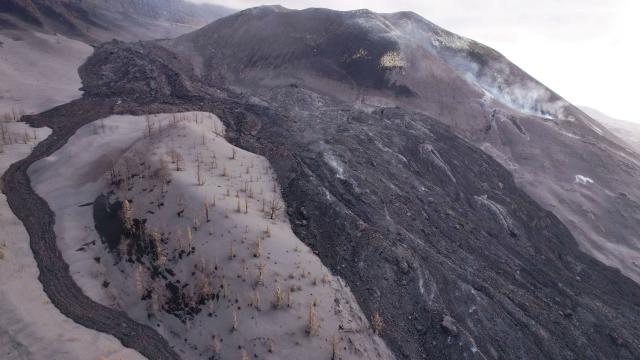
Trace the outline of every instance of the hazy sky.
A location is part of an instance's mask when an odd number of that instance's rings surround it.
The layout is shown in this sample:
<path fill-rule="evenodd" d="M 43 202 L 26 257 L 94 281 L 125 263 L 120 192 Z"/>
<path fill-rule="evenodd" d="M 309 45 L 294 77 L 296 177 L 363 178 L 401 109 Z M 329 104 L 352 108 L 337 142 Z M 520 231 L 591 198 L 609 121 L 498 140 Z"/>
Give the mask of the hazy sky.
<path fill-rule="evenodd" d="M 640 0 L 443 0 L 439 1 L 429 0 L 281 0 L 280 4 L 289 8 L 324 7 L 342 10 L 365 8 L 381 12 L 411 10 L 447 29 L 481 42 L 498 50 L 526 71 L 576 105 L 584 105 L 595 108 L 613 117 L 640 122 L 640 39 Z M 201 2 L 212 2 L 238 9 L 265 4 L 262 0 L 194 0 Z"/>

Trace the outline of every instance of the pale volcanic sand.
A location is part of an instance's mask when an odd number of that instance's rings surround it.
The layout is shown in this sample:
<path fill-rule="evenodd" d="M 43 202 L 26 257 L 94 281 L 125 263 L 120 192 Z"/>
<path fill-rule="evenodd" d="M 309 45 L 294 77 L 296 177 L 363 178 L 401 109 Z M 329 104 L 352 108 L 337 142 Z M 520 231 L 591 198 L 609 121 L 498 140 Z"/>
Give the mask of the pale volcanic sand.
<path fill-rule="evenodd" d="M 2 45 L 0 49 L 0 113 L 5 113 L 13 109 L 27 113 L 38 113 L 68 102 L 81 96 L 81 82 L 77 69 L 93 51 L 89 45 L 60 36 L 49 35 L 40 33 L 2 31 L 0 35 L 0 41 Z"/>
<path fill-rule="evenodd" d="M 0 199 L 0 250 L 3 255 L 0 261 L 0 358 L 9 360 L 16 359 L 120 359 L 144 359 L 138 353 L 126 348 L 115 338 L 83 327 L 71 321 L 53 306 L 44 292 L 38 278 L 39 273 L 29 245 L 29 238 L 22 224 L 11 211 L 3 194 Z M 60 36 L 55 36 L 38 33 L 1 31 L 0 39 L 0 121 L 4 113 L 37 113 L 81 97 L 81 83 L 77 69 L 92 52 L 92 48 L 86 44 Z M 0 174 L 4 172 L 12 163 L 28 155 L 34 145 L 52 132 L 45 128 L 33 130 L 22 123 L 8 123 L 7 126 L 14 138 L 11 145 L 4 145 L 0 157 Z M 24 145 L 25 131 L 31 139 Z"/>
<path fill-rule="evenodd" d="M 96 301 L 126 310 L 132 318 L 155 327 L 186 358 L 207 358 L 212 355 L 212 336 L 217 336 L 221 358 L 241 358 L 243 349 L 250 358 L 291 359 L 331 359 L 332 339 L 336 336 L 340 357 L 345 358 L 394 358 L 383 342 L 373 332 L 346 285 L 321 264 L 320 260 L 294 235 L 282 209 L 273 221 L 262 210 L 262 199 L 282 201 L 268 162 L 262 157 L 232 146 L 220 135 L 224 130 L 219 120 L 208 113 L 186 113 L 176 115 L 183 120 L 171 126 L 173 116 L 165 114 L 149 117 L 155 125 L 151 138 L 146 137 L 145 117 L 115 116 L 84 126 L 58 153 L 33 165 L 30 174 L 36 191 L 46 199 L 56 214 L 56 231 L 61 249 L 75 279 L 84 291 Z M 167 266 L 177 274 L 169 279 L 186 285 L 187 293 L 198 293 L 204 284 L 219 292 L 221 300 L 203 305 L 202 312 L 186 323 L 163 311 L 149 317 L 152 301 L 141 301 L 141 292 L 153 287 L 146 269 L 124 261 L 107 252 L 94 229 L 91 208 L 77 206 L 93 201 L 99 194 L 111 190 L 121 199 L 125 197 L 131 200 L 134 218 L 147 218 L 147 228 L 162 233 L 171 240 L 163 246 L 168 258 Z M 130 190 L 118 189 L 108 184 L 105 175 L 113 161 L 122 172 L 128 162 L 131 171 L 140 174 L 129 181 Z M 309 336 L 305 332 L 311 304 L 315 301 L 319 326 L 317 335 Z M 160 180 L 154 175 L 160 166 L 160 158 L 168 163 L 171 180 L 163 195 Z M 195 253 L 179 260 L 176 256 L 179 236 L 184 246 L 190 230 Z M 170 155 L 172 148 L 184 158 L 183 170 L 176 171 Z M 284 296 L 282 307 L 277 309 L 273 305 L 277 286 L 282 289 Z M 197 185 L 196 160 L 199 156 L 204 186 Z M 209 204 L 210 223 L 205 221 L 204 201 Z M 290 307 L 287 298 L 288 288 L 293 288 Z M 260 255 L 256 258 L 257 238 L 261 243 Z M 232 331 L 234 313 L 237 319 L 237 329 Z M 100 285 L 105 279 L 111 283 L 106 289 Z M 261 282 L 258 275 L 261 264 L 264 268 Z M 177 214 L 181 208 L 185 210 L 181 218 Z M 95 245 L 82 246 L 96 239 Z M 162 298 L 162 290 L 153 294 Z M 237 155 L 232 160 L 233 148 Z"/>
<path fill-rule="evenodd" d="M 7 203 L 6 197 L 3 193 L 0 197 L 0 274 L 0 358 L 4 360 L 35 359 L 85 360 L 90 359 L 145 359 L 141 355 L 123 347 L 119 341 L 113 337 L 82 327 L 66 317 L 53 306 L 43 290 L 38 278 L 39 272 L 29 245 L 29 237 L 22 224 L 12 212 Z M 11 164 L 28 155 L 35 144 L 48 136 L 51 132 L 49 128 L 31 129 L 23 123 L 7 123 L 16 143 L 4 146 L 0 156 L 0 174 L 4 172 Z M 25 131 L 30 138 L 27 144 L 23 144 Z"/>

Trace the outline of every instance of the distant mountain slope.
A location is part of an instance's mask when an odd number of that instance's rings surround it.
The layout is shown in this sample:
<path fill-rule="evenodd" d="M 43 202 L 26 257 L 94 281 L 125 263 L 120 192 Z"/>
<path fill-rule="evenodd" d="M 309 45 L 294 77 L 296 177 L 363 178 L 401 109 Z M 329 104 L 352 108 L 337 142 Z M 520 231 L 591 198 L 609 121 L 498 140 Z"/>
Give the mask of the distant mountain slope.
<path fill-rule="evenodd" d="M 633 147 L 636 151 L 640 151 L 640 123 L 617 119 L 611 117 L 595 109 L 583 106 L 579 108 L 592 118 L 598 121 L 623 140 L 629 145 Z"/>
<path fill-rule="evenodd" d="M 323 9 L 292 10 L 274 6 L 246 10 L 219 20 L 194 32 L 162 43 L 194 64 L 195 72 L 211 84 L 233 85 L 262 98 L 270 98 L 274 88 L 294 86 L 341 99 L 373 112 L 380 106 L 400 106 L 428 114 L 449 125 L 459 134 L 492 156 L 510 170 L 518 183 L 533 197 L 567 224 L 583 249 L 598 259 L 623 271 L 628 276 L 640 282 L 640 188 L 636 185 L 640 175 L 640 161 L 636 153 L 620 145 L 615 135 L 494 50 L 476 42 L 451 33 L 411 12 L 380 14 L 365 10 L 340 12 Z"/>
<path fill-rule="evenodd" d="M 182 0 L 3 0 L 0 4 L 0 29 L 11 30 L 28 29 L 52 33 L 58 33 L 68 37 L 92 43 L 106 41 L 115 38 L 123 40 L 136 40 L 173 37 L 195 29 L 223 16 L 230 14 L 232 10 L 219 6 L 207 4 L 197 4 Z"/>
<path fill-rule="evenodd" d="M 12 111 L 28 113 L 38 113 L 83 96 L 79 90 L 81 84 L 77 69 L 94 50 L 85 43 L 60 36 L 56 36 L 40 33 L 21 33 L 19 37 L 15 34 L 6 34 L 0 31 L 0 80 L 0 115 Z"/>

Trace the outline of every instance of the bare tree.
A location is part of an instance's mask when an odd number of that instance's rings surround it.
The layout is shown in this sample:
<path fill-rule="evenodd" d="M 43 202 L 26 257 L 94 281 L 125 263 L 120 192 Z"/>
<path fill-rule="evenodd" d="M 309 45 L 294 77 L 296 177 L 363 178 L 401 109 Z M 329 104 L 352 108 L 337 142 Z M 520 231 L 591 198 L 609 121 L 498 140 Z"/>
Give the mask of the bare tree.
<path fill-rule="evenodd" d="M 254 297 L 253 304 L 256 310 L 260 311 L 261 301 L 259 290 L 256 288 L 254 291 Z"/>
<path fill-rule="evenodd" d="M 256 286 L 263 285 L 264 285 L 264 276 L 266 269 L 266 264 L 262 263 L 258 265 L 258 272 L 256 282 Z"/>
<path fill-rule="evenodd" d="M 202 176 L 201 169 L 201 165 L 200 161 L 197 161 L 197 171 L 196 175 L 197 179 L 197 185 L 199 186 L 203 186 L 205 183 L 204 177 Z"/>
<path fill-rule="evenodd" d="M 261 245 L 261 237 L 258 237 L 255 244 L 255 247 L 253 256 L 257 258 L 261 257 L 262 246 Z"/>
<path fill-rule="evenodd" d="M 187 226 L 186 228 L 187 234 L 185 246 L 185 251 L 190 251 L 192 247 L 193 241 L 191 227 Z"/>
<path fill-rule="evenodd" d="M 198 216 L 195 216 L 193 219 L 193 227 L 194 231 L 198 231 L 200 227 L 200 220 Z"/>
<path fill-rule="evenodd" d="M 175 153 L 175 157 L 176 171 L 182 171 L 183 169 L 184 168 L 180 165 L 183 163 L 184 159 L 181 153 L 177 152 Z"/>
<path fill-rule="evenodd" d="M 178 217 L 182 217 L 183 216 L 186 209 L 185 208 L 185 204 L 184 195 L 181 193 L 180 193 L 176 195 L 176 201 L 177 213 Z"/>
<path fill-rule="evenodd" d="M 23 110 L 19 110 L 12 107 L 11 112 L 11 122 L 18 122 L 25 113 Z"/>
<path fill-rule="evenodd" d="M 169 153 L 171 161 L 172 164 L 176 162 L 176 156 L 177 152 L 174 146 L 172 144 L 169 150 Z"/>
<path fill-rule="evenodd" d="M 332 343 L 332 353 L 331 360 L 336 360 L 340 359 L 339 354 L 339 348 L 340 340 L 338 336 L 334 335 L 333 334 L 331 345 Z"/>
<path fill-rule="evenodd" d="M 140 265 L 137 265 L 134 271 L 134 285 L 138 295 L 141 296 L 144 294 L 145 287 L 144 282 L 144 270 L 143 266 L 139 264 Z"/>
<path fill-rule="evenodd" d="M 373 331 L 376 335 L 380 335 L 382 330 L 384 326 L 384 323 L 382 318 L 379 313 L 377 311 L 373 313 L 371 321 L 371 326 Z"/>
<path fill-rule="evenodd" d="M 211 349 L 214 355 L 214 359 L 218 359 L 219 358 L 222 351 L 222 345 L 220 341 L 216 335 L 212 336 L 212 342 Z"/>
<path fill-rule="evenodd" d="M 121 259 L 125 259 L 128 255 L 129 241 L 126 237 L 122 236 L 121 235 L 120 241 L 118 245 L 118 253 Z"/>
<path fill-rule="evenodd" d="M 158 171 L 158 178 L 161 183 L 161 193 L 166 193 L 167 189 L 167 185 L 169 182 L 171 178 L 171 174 L 168 167 L 167 161 L 163 158 L 160 161 L 160 165 Z"/>
<path fill-rule="evenodd" d="M 269 216 L 271 220 L 274 220 L 276 216 L 278 211 L 280 211 L 283 207 L 282 203 L 279 199 L 273 198 L 269 205 Z"/>
<path fill-rule="evenodd" d="M 132 211 L 129 201 L 125 199 L 122 203 L 122 206 L 119 214 L 124 228 L 129 231 L 131 230 L 133 226 Z"/>
<path fill-rule="evenodd" d="M 229 256 L 229 260 L 231 260 L 235 259 L 236 255 L 233 245 L 233 242 L 230 246 Z"/>
<path fill-rule="evenodd" d="M 277 286 L 274 292 L 274 299 L 273 304 L 274 308 L 278 309 L 282 307 L 284 303 L 284 294 L 280 286 Z"/>
<path fill-rule="evenodd" d="M 0 260 L 4 259 L 4 255 L 5 257 L 3 250 L 6 246 L 6 242 L 3 241 L 2 245 L 1 243 L 0 246 Z"/>
<path fill-rule="evenodd" d="M 172 114 L 172 118 L 170 123 L 169 126 L 172 127 L 176 127 L 178 123 L 178 119 L 176 114 L 174 114 L 176 113 Z"/>
<path fill-rule="evenodd" d="M 309 309 L 307 323 L 305 329 L 306 332 L 308 336 L 313 336 L 317 335 L 319 328 L 319 322 L 317 317 L 315 301 L 309 306 Z"/>
<path fill-rule="evenodd" d="M 238 329 L 238 321 L 237 314 L 235 310 L 233 310 L 232 315 L 232 327 L 231 331 L 237 331 Z"/>
<path fill-rule="evenodd" d="M 147 133 L 147 137 L 149 137 L 150 138 L 155 127 L 155 123 L 152 122 L 151 119 L 150 115 L 146 114 L 145 117 Z"/>
<path fill-rule="evenodd" d="M 150 314 L 157 317 L 162 307 L 161 299 L 161 295 L 162 287 L 157 286 L 155 282 L 151 288 L 150 295 L 150 300 L 147 305 L 147 309 Z"/>
<path fill-rule="evenodd" d="M 23 144 L 28 144 L 31 140 L 31 138 L 26 128 L 22 136 L 23 142 Z"/>
<path fill-rule="evenodd" d="M 7 124 L 5 122 L 1 122 L 0 125 L 0 136 L 3 145 L 11 145 L 11 137 L 8 128 Z"/>

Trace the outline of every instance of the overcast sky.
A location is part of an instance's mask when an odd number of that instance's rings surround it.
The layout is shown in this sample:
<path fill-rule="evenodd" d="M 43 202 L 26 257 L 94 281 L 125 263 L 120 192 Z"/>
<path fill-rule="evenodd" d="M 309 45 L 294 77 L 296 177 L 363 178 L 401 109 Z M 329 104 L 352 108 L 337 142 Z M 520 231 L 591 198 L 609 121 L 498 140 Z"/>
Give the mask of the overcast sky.
<path fill-rule="evenodd" d="M 439 0 L 281 0 L 280 5 L 290 8 L 325 7 L 342 10 L 365 8 L 380 12 L 411 10 L 447 29 L 486 44 L 501 52 L 520 67 L 576 105 L 583 105 L 595 108 L 613 117 L 640 122 L 640 69 L 640 0 Z M 259 0 L 194 0 L 201 2 L 211 2 L 239 9 L 270 3 Z"/>

